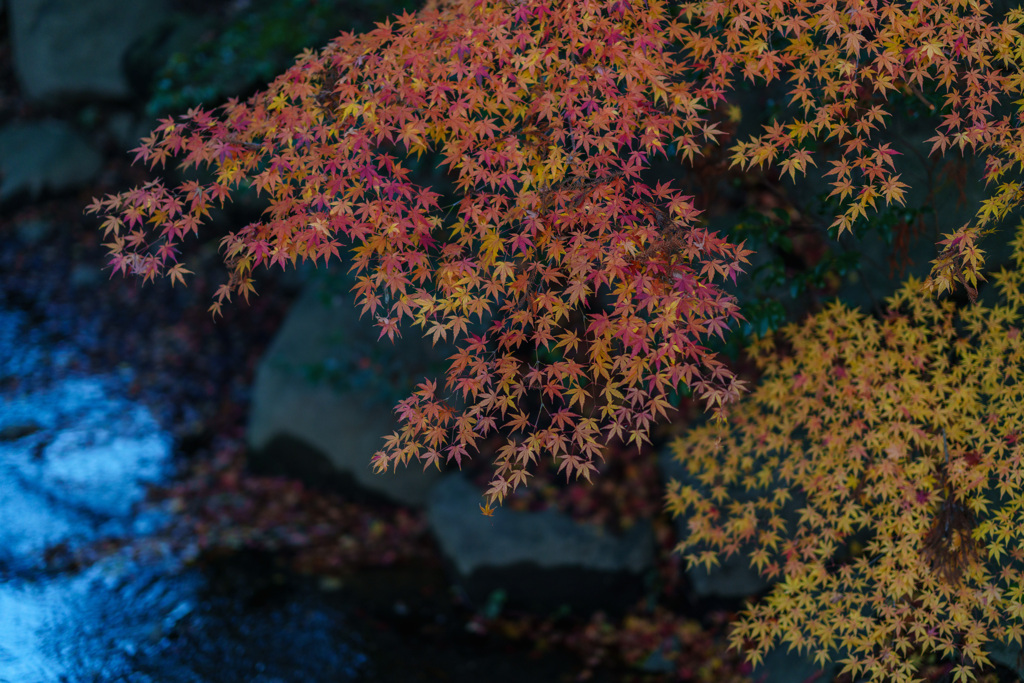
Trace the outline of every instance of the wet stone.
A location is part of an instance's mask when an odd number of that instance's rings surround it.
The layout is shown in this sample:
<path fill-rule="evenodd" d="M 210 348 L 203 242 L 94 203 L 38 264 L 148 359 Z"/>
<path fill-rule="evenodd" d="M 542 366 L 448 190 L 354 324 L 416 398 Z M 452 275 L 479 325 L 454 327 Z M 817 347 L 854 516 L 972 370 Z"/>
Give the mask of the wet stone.
<path fill-rule="evenodd" d="M 24 93 L 34 100 L 49 102 L 72 99 L 91 100 L 129 97 L 133 93 L 125 73 L 125 62 L 129 49 L 149 32 L 156 29 L 165 21 L 168 3 L 158 0 L 139 2 L 131 0 L 92 0 L 88 3 L 69 0 L 9 0 L 14 69 Z"/>
<path fill-rule="evenodd" d="M 36 199 L 46 193 L 57 193 L 72 190 L 91 181 L 101 168 L 102 158 L 90 142 L 65 122 L 50 119 L 33 122 L 15 122 L 0 129 L 0 172 L 3 178 L 0 188 L 0 202 L 8 202 L 25 195 Z"/>
<path fill-rule="evenodd" d="M 484 605 L 496 596 L 514 606 L 542 613 L 552 613 L 564 607 L 585 611 L 600 610 L 622 611 L 638 599 L 643 575 L 652 569 L 654 560 L 654 537 L 649 523 L 641 522 L 619 536 L 596 525 L 580 522 L 554 510 L 536 512 L 514 511 L 499 507 L 490 518 L 480 515 L 478 507 L 482 493 L 460 474 L 449 474 L 435 488 L 428 507 L 430 528 L 453 569 L 456 581 L 475 605 Z"/>
<path fill-rule="evenodd" d="M 0 442 L 16 441 L 33 434 L 42 428 L 37 424 L 29 422 L 21 424 L 13 424 L 0 428 Z"/>

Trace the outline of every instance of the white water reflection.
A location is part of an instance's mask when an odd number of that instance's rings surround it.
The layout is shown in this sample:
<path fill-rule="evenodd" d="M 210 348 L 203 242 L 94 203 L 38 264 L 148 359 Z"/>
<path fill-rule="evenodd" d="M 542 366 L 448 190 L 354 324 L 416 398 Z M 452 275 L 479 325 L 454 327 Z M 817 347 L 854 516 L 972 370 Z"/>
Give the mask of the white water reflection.
<path fill-rule="evenodd" d="M 147 486 L 170 476 L 173 444 L 149 410 L 126 397 L 130 376 L 83 376 L 73 373 L 75 350 L 40 338 L 22 315 L 0 310 L 0 683 L 60 683 L 86 681 L 266 683 L 294 680 L 355 680 L 366 658 L 351 646 L 355 638 L 340 611 L 322 604 L 318 594 L 298 594 L 256 606 L 248 599 L 265 578 L 261 570 L 245 567 L 228 570 L 230 587 L 212 587 L 207 575 L 195 568 L 186 568 L 156 540 L 164 519 L 160 513 L 141 509 Z M 125 538 L 130 546 L 80 570 L 54 571 L 46 565 L 44 553 L 58 543 L 68 550 L 105 538 Z M 130 548 L 134 540 L 149 544 L 145 559 L 137 559 Z"/>
<path fill-rule="evenodd" d="M 148 410 L 114 394 L 114 379 L 93 377 L 62 380 L 54 387 L 21 395 L 0 397 L 0 432 L 17 437 L 0 444 L 0 518 L 8 521 L 0 526 L 0 562 L 31 563 L 34 553 L 41 562 L 42 550 L 59 542 L 83 540 L 98 535 L 116 535 L 130 529 L 132 509 L 143 500 L 147 484 L 156 482 L 167 476 L 172 443 Z"/>
<path fill-rule="evenodd" d="M 41 351 L 18 315 L 0 312 L 0 376 L 17 378 L 16 386 L 0 396 L 0 569 L 5 577 L 0 584 L 0 682 L 43 683 L 76 678 L 85 671 L 102 676 L 105 665 L 81 661 L 94 649 L 99 660 L 110 660 L 111 651 L 105 644 L 82 642 L 81 622 L 98 615 L 82 613 L 92 599 L 104 591 L 105 581 L 117 575 L 116 567 L 107 560 L 78 574 L 48 577 L 35 571 L 44 566 L 43 551 L 59 543 L 80 544 L 100 537 L 128 535 L 152 524 L 152 517 L 139 519 L 132 512 L 145 497 L 146 485 L 164 479 L 170 471 L 171 441 L 147 409 L 117 394 L 122 379 L 109 377 L 78 377 L 61 380 L 48 387 L 32 386 L 41 369 L 68 354 Z"/>
<path fill-rule="evenodd" d="M 43 654 L 44 649 L 42 635 L 46 625 L 49 605 L 39 600 L 39 596 L 29 594 L 24 590 L 3 584 L 0 588 L 0 681 L 14 683 L 19 680 L 28 683 L 58 680 L 61 674 Z"/>

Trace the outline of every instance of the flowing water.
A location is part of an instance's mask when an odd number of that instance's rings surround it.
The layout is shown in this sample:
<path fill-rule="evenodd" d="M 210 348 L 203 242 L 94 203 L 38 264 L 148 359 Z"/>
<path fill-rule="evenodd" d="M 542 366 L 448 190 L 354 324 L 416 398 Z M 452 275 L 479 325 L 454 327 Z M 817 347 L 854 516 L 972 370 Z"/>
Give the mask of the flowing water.
<path fill-rule="evenodd" d="M 160 513 L 142 509 L 147 485 L 165 480 L 171 472 L 172 442 L 148 410 L 126 397 L 130 375 L 84 376 L 73 371 L 75 350 L 43 339 L 20 313 L 0 311 L 0 683 L 47 683 L 63 681 L 344 681 L 357 679 L 366 662 L 345 613 L 324 603 L 313 591 L 278 594 L 271 590 L 262 569 L 239 566 L 223 571 L 193 568 L 160 547 L 157 533 L 165 522 Z M 131 539 L 131 544 L 111 543 L 107 552 L 94 552 L 106 539 Z M 93 548 L 93 561 L 70 561 Z"/>

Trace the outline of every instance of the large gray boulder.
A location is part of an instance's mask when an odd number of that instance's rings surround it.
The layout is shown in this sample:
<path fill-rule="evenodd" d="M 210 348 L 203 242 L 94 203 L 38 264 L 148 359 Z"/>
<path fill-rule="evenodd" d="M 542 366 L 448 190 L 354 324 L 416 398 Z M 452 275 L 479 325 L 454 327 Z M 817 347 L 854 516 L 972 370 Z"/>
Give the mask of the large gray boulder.
<path fill-rule="evenodd" d="M 425 471 L 415 463 L 384 474 L 374 474 L 369 460 L 398 425 L 392 407 L 426 377 L 441 375 L 451 350 L 431 347 L 417 329 L 408 329 L 393 344 L 386 339 L 378 341 L 379 332 L 368 316 L 360 319 L 344 277 L 327 277 L 312 281 L 297 300 L 257 370 L 250 411 L 248 438 L 251 468 L 257 472 L 298 477 L 310 484 L 340 490 L 350 495 L 375 496 L 406 505 L 423 505 L 438 474 L 434 467 Z"/>
<path fill-rule="evenodd" d="M 102 165 L 102 157 L 90 143 L 66 123 L 53 119 L 39 121 L 12 123 L 0 129 L 0 203 L 25 195 L 34 199 L 45 193 L 71 190 L 87 183 L 95 177 Z"/>
<path fill-rule="evenodd" d="M 8 0 L 7 7 L 9 14 L 15 71 L 23 92 L 31 99 L 49 101 L 68 98 L 99 99 L 124 99 L 132 94 L 125 70 L 125 59 L 129 49 L 135 42 L 159 26 L 169 16 L 166 0 L 38 0 Z"/>
<path fill-rule="evenodd" d="M 599 526 L 578 522 L 557 511 L 524 512 L 498 507 L 490 517 L 480 514 L 481 491 L 458 472 L 444 477 L 433 491 L 428 508 L 429 526 L 456 575 L 456 580 L 473 602 L 481 605 L 498 593 L 510 604 L 538 611 L 553 611 L 564 605 L 579 609 L 625 609 L 642 595 L 644 574 L 654 567 L 654 538 L 649 522 L 640 522 L 623 535 L 615 535 Z"/>

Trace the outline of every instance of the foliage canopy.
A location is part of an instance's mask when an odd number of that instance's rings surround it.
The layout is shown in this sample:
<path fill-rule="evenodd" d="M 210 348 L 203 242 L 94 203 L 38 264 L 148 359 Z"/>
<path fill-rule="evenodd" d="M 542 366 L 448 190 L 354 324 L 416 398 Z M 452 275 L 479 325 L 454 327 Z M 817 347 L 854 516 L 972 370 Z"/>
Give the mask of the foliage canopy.
<path fill-rule="evenodd" d="M 158 181 L 96 201 L 115 271 L 183 283 L 189 272 L 178 258 L 181 243 L 241 187 L 251 185 L 270 202 L 263 220 L 227 234 L 221 244 L 230 276 L 210 308 L 253 292 L 256 267 L 331 261 L 350 248 L 359 304 L 391 339 L 409 322 L 456 349 L 443 382 L 426 381 L 396 407 L 402 424 L 374 458 L 375 465 L 462 463 L 491 435 L 501 434 L 486 510 L 528 479 L 539 458 L 553 458 L 565 475 L 589 478 L 608 438 L 643 443 L 683 387 L 724 418 L 744 387 L 710 346 L 742 317 L 728 289 L 748 262 L 749 250 L 707 227 L 694 200 L 652 169 L 678 157 L 682 173 L 724 140 L 736 92 L 749 84 L 779 88 L 786 103 L 759 132 L 734 142 L 727 153 L 735 169 L 770 169 L 795 180 L 813 169 L 827 179 L 836 210 L 830 225 L 841 236 L 907 196 L 897 151 L 884 136 L 899 100 L 913 97 L 936 117 L 931 154 L 971 153 L 984 161 L 989 193 L 972 223 L 949 227 L 927 282 L 908 281 L 880 320 L 836 306 L 785 334 L 793 353 L 777 362 L 768 338 L 756 347 L 767 379 L 728 421 L 698 430 L 679 446 L 681 460 L 709 491 L 677 483 L 669 487 L 669 508 L 692 516 L 683 549 L 696 563 L 754 544 L 753 563 L 780 582 L 770 599 L 752 608 L 736 637 L 759 653 L 779 639 L 828 657 L 830 649 L 847 652 L 850 670 L 910 680 L 912 651 L 958 649 L 966 665 L 986 662 L 983 645 L 993 635 L 1020 642 L 1022 609 L 1017 520 L 1023 505 L 1018 478 L 1019 274 L 1000 274 L 1001 304 L 962 311 L 929 297 L 963 286 L 973 302 L 984 277 L 979 239 L 1022 203 L 1024 13 L 1015 9 L 997 20 L 980 0 L 702 0 L 691 2 L 652 0 L 447 0 L 304 54 L 265 90 L 249 99 L 163 121 L 136 152 L 136 161 L 208 172 L 176 185 Z M 411 164 L 423 154 L 436 156 L 453 186 L 447 195 L 412 180 Z M 765 491 L 761 498 L 727 504 L 729 485 Z M 864 554 L 840 562 L 836 554 L 866 532 Z M 781 514 L 791 491 L 800 501 L 796 520 Z"/>
<path fill-rule="evenodd" d="M 731 638 L 759 658 L 776 642 L 811 651 L 820 662 L 841 646 L 848 671 L 876 679 L 911 680 L 913 655 L 932 651 L 960 657 L 959 677 L 973 665 L 990 663 L 984 645 L 994 639 L 1022 645 L 1024 606 L 1024 474 L 1020 438 L 1024 415 L 1024 343 L 1020 337 L 1024 315 L 1024 224 L 1014 248 L 1014 268 L 995 275 L 999 302 L 958 311 L 954 303 L 921 296 L 921 283 L 911 279 L 888 301 L 888 312 L 881 320 L 837 304 L 784 331 L 786 353 L 780 358 L 772 337 L 759 340 L 753 352 L 765 375 L 757 389 L 730 414 L 728 423 L 702 425 L 675 443 L 676 454 L 694 479 L 669 485 L 669 509 L 689 519 L 689 537 L 679 546 L 692 562 L 713 566 L 719 556 L 745 551 L 761 574 L 778 582 L 768 598 L 751 607 Z"/>

